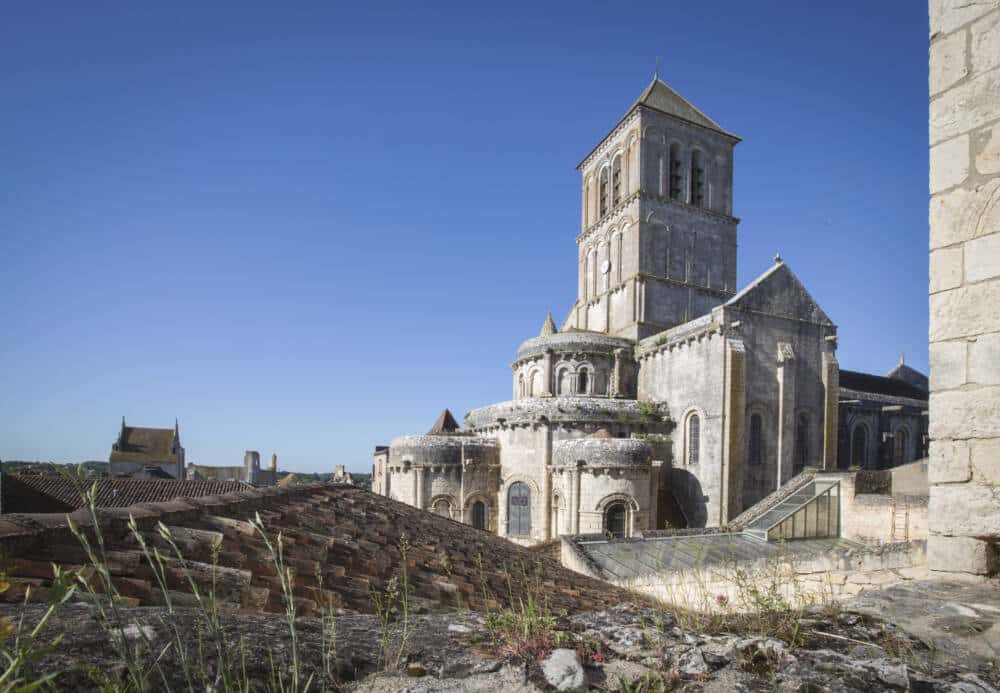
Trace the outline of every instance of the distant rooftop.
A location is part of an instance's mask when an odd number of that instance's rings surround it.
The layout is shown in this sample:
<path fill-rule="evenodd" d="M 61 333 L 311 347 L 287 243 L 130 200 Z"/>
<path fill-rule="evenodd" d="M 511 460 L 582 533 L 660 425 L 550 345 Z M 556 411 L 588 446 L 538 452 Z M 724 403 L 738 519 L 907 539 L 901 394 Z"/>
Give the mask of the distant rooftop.
<path fill-rule="evenodd" d="M 894 378 L 847 370 L 840 370 L 840 389 L 863 393 L 870 393 L 926 401 L 928 397 L 928 392 L 906 381 Z"/>
<path fill-rule="evenodd" d="M 83 479 L 83 488 L 89 490 L 95 483 L 97 487 L 96 503 L 98 507 L 126 507 L 137 503 L 160 502 L 175 499 L 227 494 L 247 490 L 250 486 L 240 481 L 200 481 L 118 478 Z M 60 474 L 12 474 L 3 476 L 2 511 L 6 513 L 18 513 L 71 511 L 83 506 L 80 491 L 70 480 Z"/>

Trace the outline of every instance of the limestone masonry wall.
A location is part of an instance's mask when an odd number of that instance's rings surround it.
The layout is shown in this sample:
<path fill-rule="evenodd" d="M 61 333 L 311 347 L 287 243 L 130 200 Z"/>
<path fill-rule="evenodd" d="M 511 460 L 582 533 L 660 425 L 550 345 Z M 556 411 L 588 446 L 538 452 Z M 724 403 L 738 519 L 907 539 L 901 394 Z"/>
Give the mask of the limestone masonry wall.
<path fill-rule="evenodd" d="M 1000 0 L 930 0 L 929 140 L 930 148 L 930 424 L 930 533 L 927 550 L 930 570 L 982 575 L 997 572 L 997 542 L 1000 538 L 1000 309 L 1000 148 Z"/>
<path fill-rule="evenodd" d="M 905 581 L 926 579 L 928 572 L 925 563 L 925 541 L 914 541 L 851 549 L 832 550 L 805 558 L 794 557 L 763 559 L 755 562 L 737 561 L 690 570 L 644 575 L 628 580 L 614 582 L 622 587 L 685 607 L 702 610 L 714 610 L 721 607 L 740 606 L 748 590 L 759 589 L 778 589 L 790 604 L 800 604 L 849 597 Z M 580 569 L 585 566 L 582 556 L 575 563 L 566 561 L 564 552 L 564 564 L 585 574 L 594 574 Z"/>

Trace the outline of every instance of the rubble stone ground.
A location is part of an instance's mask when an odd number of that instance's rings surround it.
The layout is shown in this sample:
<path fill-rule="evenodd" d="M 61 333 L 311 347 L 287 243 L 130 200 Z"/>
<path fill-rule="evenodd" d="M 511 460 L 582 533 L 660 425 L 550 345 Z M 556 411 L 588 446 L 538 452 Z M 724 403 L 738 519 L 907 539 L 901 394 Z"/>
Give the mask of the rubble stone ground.
<path fill-rule="evenodd" d="M 572 634 L 587 690 L 794 691 L 862 691 L 883 690 L 975 692 L 999 690 L 1000 672 L 996 648 L 1000 634 L 1000 582 L 969 584 L 925 580 L 866 594 L 839 608 L 808 608 L 799 619 L 798 647 L 773 637 L 723 631 L 707 634 L 683 630 L 667 611 L 626 602 L 602 611 L 571 614 L 560 619 L 557 628 Z M 545 667 L 545 661 L 505 662 L 495 656 L 482 612 L 460 611 L 412 617 L 406 646 L 388 669 L 378 658 L 381 631 L 375 616 L 347 613 L 337 618 L 336 672 L 334 677 L 318 676 L 312 690 L 382 691 L 554 691 L 545 671 L 556 671 L 557 682 L 576 682 L 571 653 L 560 652 L 558 666 Z M 105 635 L 88 605 L 66 604 L 42 636 L 64 633 L 63 642 L 36 665 L 42 671 L 60 670 L 59 690 L 93 690 L 92 670 L 114 673 L 115 663 Z M 243 640 L 249 677 L 264 689 L 269 673 L 269 651 L 279 662 L 287 656 L 287 626 L 281 616 L 228 614 L 222 619 L 235 653 Z M 298 628 L 305 671 L 322 671 L 321 622 L 303 617 Z M 168 639 L 162 609 L 142 607 L 126 610 L 126 618 L 156 638 Z M 14 617 L 24 609 L 27 624 L 42 614 L 42 605 L 0 606 L 0 616 Z M 194 634 L 198 617 L 192 610 L 180 610 L 171 619 Z M 171 676 L 181 676 L 169 651 L 162 667 Z M 659 687 L 636 688 L 641 681 Z"/>

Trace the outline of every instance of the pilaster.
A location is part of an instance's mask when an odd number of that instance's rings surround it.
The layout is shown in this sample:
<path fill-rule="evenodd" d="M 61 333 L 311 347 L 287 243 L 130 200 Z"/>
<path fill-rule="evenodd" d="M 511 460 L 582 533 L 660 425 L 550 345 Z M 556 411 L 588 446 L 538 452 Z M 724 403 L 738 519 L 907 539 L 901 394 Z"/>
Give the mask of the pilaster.
<path fill-rule="evenodd" d="M 836 336 L 827 336 L 822 357 L 822 378 L 824 390 L 824 402 L 822 468 L 827 471 L 837 470 L 839 423 L 839 364 L 836 354 L 837 343 Z"/>
<path fill-rule="evenodd" d="M 742 486 L 745 449 L 744 441 L 745 399 L 745 345 L 741 339 L 727 338 L 726 343 L 725 366 L 725 388 L 723 408 L 723 449 L 722 472 L 720 484 L 720 525 L 725 526 L 730 519 L 742 512 Z"/>
<path fill-rule="evenodd" d="M 794 456 L 796 383 L 795 374 L 795 357 L 791 345 L 787 343 L 778 343 L 778 359 L 777 378 L 779 387 L 778 420 L 779 425 L 777 458 L 778 470 L 776 488 L 779 488 L 789 480 L 793 474 Z"/>

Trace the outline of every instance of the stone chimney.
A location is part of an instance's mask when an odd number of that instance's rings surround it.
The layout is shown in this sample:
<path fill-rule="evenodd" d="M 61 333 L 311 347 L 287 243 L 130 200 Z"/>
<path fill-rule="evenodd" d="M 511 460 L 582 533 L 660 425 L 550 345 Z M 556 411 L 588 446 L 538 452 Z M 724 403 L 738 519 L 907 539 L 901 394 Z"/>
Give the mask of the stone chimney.
<path fill-rule="evenodd" d="M 272 453 L 271 464 L 271 471 L 276 474 L 277 472 L 277 457 L 276 453 Z"/>

